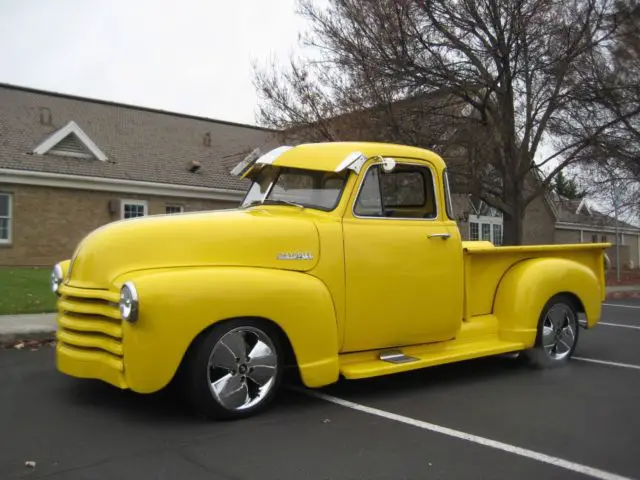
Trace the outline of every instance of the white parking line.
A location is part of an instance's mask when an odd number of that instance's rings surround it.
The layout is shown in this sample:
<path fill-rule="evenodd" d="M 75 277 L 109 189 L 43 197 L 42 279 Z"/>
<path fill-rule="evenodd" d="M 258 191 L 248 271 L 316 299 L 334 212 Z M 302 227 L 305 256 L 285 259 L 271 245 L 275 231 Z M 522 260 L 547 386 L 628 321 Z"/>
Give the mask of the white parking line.
<path fill-rule="evenodd" d="M 571 360 L 576 360 L 581 361 L 618 367 L 631 369 L 640 370 L 640 365 L 629 364 L 617 362 L 608 361 L 589 358 L 577 357 L 573 356 Z"/>
<path fill-rule="evenodd" d="M 640 309 L 640 306 L 634 305 L 615 304 L 607 303 L 603 303 L 604 306 L 614 307 L 627 308 L 636 309 Z"/>
<path fill-rule="evenodd" d="M 640 326 L 611 323 L 603 322 L 598 322 L 598 325 L 610 326 L 615 327 L 627 328 L 640 330 Z"/>
<path fill-rule="evenodd" d="M 528 458 L 603 480 L 630 480 L 629 478 L 591 467 L 523 448 L 494 440 L 460 431 L 378 409 L 370 407 L 312 390 L 301 390 L 306 394 L 348 408 L 405 424 L 485 446 Z"/>

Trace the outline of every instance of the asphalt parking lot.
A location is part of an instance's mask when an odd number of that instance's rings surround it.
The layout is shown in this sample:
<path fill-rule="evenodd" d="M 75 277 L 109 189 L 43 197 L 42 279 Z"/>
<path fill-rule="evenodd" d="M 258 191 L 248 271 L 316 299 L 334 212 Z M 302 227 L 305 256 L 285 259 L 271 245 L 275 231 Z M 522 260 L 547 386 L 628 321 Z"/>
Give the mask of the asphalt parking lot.
<path fill-rule="evenodd" d="M 640 301 L 614 301 L 604 307 L 603 323 L 591 332 L 582 330 L 575 360 L 566 368 L 548 371 L 531 370 L 508 358 L 492 358 L 433 368 L 402 375 L 355 382 L 343 382 L 321 391 L 322 398 L 291 389 L 282 393 L 275 407 L 265 414 L 240 422 L 205 422 L 189 415 L 170 391 L 143 397 L 95 382 L 79 381 L 55 373 L 52 349 L 28 350 L 0 350 L 0 479 L 27 478 L 78 479 L 341 479 L 519 479 L 640 478 Z"/>

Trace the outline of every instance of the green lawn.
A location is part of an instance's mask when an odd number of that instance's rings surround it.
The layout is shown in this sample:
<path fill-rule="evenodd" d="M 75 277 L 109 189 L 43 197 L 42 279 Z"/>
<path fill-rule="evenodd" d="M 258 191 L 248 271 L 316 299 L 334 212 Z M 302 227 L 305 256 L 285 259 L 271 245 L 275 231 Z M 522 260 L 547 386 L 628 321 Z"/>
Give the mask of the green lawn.
<path fill-rule="evenodd" d="M 0 315 L 51 312 L 55 311 L 56 297 L 50 290 L 50 268 L 11 268 L 1 267 L 0 272 Z"/>

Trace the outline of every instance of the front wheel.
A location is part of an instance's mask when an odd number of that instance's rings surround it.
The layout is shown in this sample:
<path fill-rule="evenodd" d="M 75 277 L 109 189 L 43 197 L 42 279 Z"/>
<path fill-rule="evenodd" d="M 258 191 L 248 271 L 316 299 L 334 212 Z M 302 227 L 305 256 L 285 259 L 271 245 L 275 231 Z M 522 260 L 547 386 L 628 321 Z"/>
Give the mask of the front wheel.
<path fill-rule="evenodd" d="M 281 349 L 277 334 L 271 326 L 252 320 L 235 320 L 215 326 L 194 344 L 186 360 L 184 389 L 187 398 L 197 411 L 209 418 L 228 419 L 248 417 L 266 408 L 273 398 L 281 382 L 282 374 L 282 360 Z"/>
<path fill-rule="evenodd" d="M 543 309 L 539 319 L 536 343 L 532 349 L 523 352 L 525 358 L 536 367 L 543 368 L 555 367 L 565 364 L 573 354 L 578 342 L 579 332 L 578 313 L 572 300 L 564 295 L 557 295 L 549 300 Z"/>

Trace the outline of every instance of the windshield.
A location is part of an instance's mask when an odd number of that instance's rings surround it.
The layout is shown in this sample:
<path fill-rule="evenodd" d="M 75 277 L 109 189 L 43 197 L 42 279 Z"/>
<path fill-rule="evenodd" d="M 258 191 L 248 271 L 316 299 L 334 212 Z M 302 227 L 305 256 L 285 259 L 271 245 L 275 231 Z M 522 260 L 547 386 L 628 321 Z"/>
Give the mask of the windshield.
<path fill-rule="evenodd" d="M 328 211 L 335 209 L 338 204 L 349 173 L 348 171 L 338 173 L 306 170 L 289 168 L 265 168 L 251 186 L 242 204 L 243 207 L 259 203 L 271 204 L 276 203 L 289 204 Z"/>

